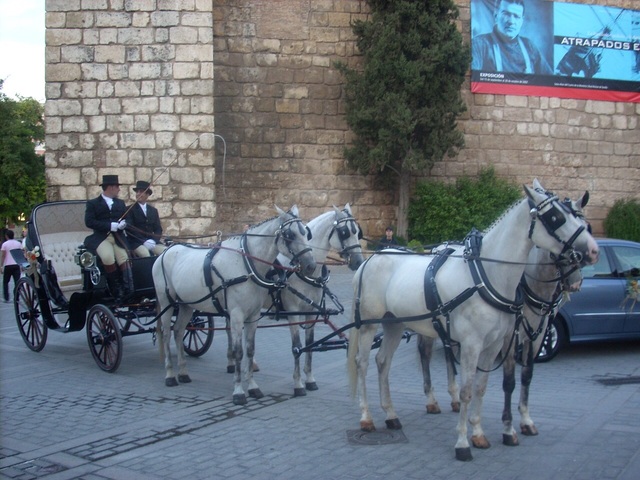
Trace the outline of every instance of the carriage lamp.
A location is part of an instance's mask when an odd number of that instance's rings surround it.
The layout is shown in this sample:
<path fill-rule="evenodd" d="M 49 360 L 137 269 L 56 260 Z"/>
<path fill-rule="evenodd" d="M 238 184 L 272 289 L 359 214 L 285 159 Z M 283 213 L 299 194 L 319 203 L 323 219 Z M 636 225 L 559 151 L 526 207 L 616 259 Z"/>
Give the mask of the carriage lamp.
<path fill-rule="evenodd" d="M 80 245 L 77 249 L 74 257 L 75 263 L 83 268 L 87 269 L 91 267 L 95 264 L 95 257 L 92 253 L 87 251 L 84 245 Z"/>

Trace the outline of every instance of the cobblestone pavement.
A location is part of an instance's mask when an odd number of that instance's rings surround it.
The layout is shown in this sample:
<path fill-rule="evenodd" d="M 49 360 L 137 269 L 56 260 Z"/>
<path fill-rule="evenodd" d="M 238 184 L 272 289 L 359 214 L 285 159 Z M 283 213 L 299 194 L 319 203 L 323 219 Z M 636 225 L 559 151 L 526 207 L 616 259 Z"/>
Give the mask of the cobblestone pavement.
<path fill-rule="evenodd" d="M 492 373 L 483 408 L 483 427 L 493 446 L 487 450 L 473 450 L 473 462 L 459 462 L 454 459 L 456 414 L 446 411 L 439 415 L 427 415 L 414 339 L 400 346 L 390 374 L 395 405 L 405 429 L 400 432 L 385 432 L 383 412 L 377 404 L 375 366 L 370 367 L 372 413 L 381 433 L 363 438 L 358 432 L 359 408 L 348 392 L 344 349 L 314 354 L 314 373 L 320 389 L 302 397 L 293 397 L 290 339 L 287 327 L 259 329 L 256 350 L 260 371 L 254 375 L 265 396 L 242 407 L 231 404 L 232 376 L 226 373 L 226 340 L 224 332 L 217 332 L 211 350 L 199 358 L 188 358 L 188 366 L 193 382 L 173 388 L 164 387 L 164 370 L 150 334 L 124 338 L 123 359 L 118 372 L 108 375 L 97 368 L 91 356 L 84 331 L 67 334 L 49 332 L 46 348 L 37 354 L 27 349 L 18 333 L 12 304 L 1 304 L 0 315 L 0 479 L 157 479 L 161 478 L 220 479 L 274 478 L 283 479 L 454 479 L 472 476 L 476 479 L 636 479 L 640 477 L 640 383 L 628 383 L 640 375 L 640 342 L 571 347 L 550 363 L 536 365 L 530 402 L 532 415 L 541 434 L 535 437 L 520 436 L 520 447 L 502 446 L 502 397 L 500 372 Z M 333 267 L 330 285 L 349 313 L 351 309 L 351 273 L 343 267 Z M 442 350 L 437 352 L 434 364 L 434 380 L 441 406 L 448 405 Z M 346 314 L 333 318 L 339 327 L 349 322 Z M 322 325 L 315 338 L 332 330 Z"/>

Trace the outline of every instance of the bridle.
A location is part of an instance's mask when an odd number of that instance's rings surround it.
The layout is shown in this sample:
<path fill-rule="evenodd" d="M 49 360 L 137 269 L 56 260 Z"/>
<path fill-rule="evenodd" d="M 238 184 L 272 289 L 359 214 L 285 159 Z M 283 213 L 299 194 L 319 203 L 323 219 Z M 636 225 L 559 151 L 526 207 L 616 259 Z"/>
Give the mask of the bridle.
<path fill-rule="evenodd" d="M 546 194 L 548 197 L 536 206 L 531 198 L 528 199 L 530 209 L 531 221 L 528 236 L 531 240 L 537 220 L 539 219 L 549 235 L 554 238 L 557 242 L 563 245 L 563 248 L 559 255 L 559 258 L 566 258 L 571 264 L 578 265 L 583 261 L 583 254 L 575 250 L 573 245 L 582 232 L 587 228 L 583 225 L 579 226 L 569 239 L 565 241 L 558 236 L 556 232 L 560 227 L 566 223 L 566 218 L 561 209 L 566 213 L 576 216 L 576 211 L 571 207 L 567 206 L 566 201 L 560 203 L 557 196 L 549 192 L 537 189 L 536 191 Z M 546 209 L 546 212 L 540 213 Z"/>
<path fill-rule="evenodd" d="M 362 230 L 353 216 L 345 209 L 341 211 L 347 215 L 343 218 L 337 219 L 333 222 L 333 227 L 331 232 L 329 235 L 329 242 L 334 233 L 336 233 L 341 245 L 341 250 L 338 252 L 341 258 L 346 259 L 350 256 L 350 251 L 357 248 L 361 248 L 360 244 L 358 243 L 349 246 L 344 244 L 351 235 L 357 235 L 358 241 L 363 238 Z"/>
<path fill-rule="evenodd" d="M 305 225 L 303 223 L 301 219 L 295 216 L 290 211 L 289 214 L 294 217 L 281 223 L 275 234 L 275 240 L 276 244 L 281 239 L 283 239 L 286 247 L 291 256 L 290 263 L 292 266 L 296 266 L 300 264 L 299 257 L 313 250 L 309 246 L 296 253 L 293 251 L 292 246 L 296 241 L 296 235 L 292 229 L 293 225 L 297 224 L 300 235 L 305 236 L 307 240 L 312 240 L 312 235 L 310 229 Z"/>

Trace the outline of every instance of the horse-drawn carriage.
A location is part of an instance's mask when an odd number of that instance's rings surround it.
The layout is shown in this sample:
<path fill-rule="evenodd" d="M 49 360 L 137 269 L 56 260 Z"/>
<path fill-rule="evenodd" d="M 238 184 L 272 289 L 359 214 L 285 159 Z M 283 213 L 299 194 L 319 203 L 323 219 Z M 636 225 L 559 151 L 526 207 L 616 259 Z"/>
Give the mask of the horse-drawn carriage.
<path fill-rule="evenodd" d="M 99 258 L 84 248 L 83 241 L 91 232 L 84 224 L 85 201 L 61 201 L 41 204 L 34 208 L 28 225 L 25 252 L 18 250 L 11 252 L 25 272 L 16 285 L 14 299 L 15 315 L 22 338 L 32 351 L 41 351 L 46 343 L 49 330 L 60 332 L 75 332 L 85 329 L 90 350 L 98 366 L 104 371 L 113 372 L 118 369 L 122 356 L 122 337 L 156 332 L 156 297 L 150 270 L 157 257 L 131 258 L 134 291 L 125 302 L 118 302 L 108 288 Z M 213 338 L 213 316 L 195 312 L 184 335 L 184 350 L 193 357 L 202 355 L 210 348 Z"/>
<path fill-rule="evenodd" d="M 213 245 L 174 244 L 160 257 L 130 258 L 134 290 L 124 301 L 118 301 L 116 292 L 110 292 L 99 258 L 84 247 L 84 239 L 92 232 L 84 224 L 85 201 L 60 201 L 42 204 L 34 208 L 29 222 L 25 249 L 11 252 L 25 272 L 16 285 L 14 301 L 16 319 L 22 338 L 31 350 L 39 351 L 44 348 L 49 330 L 64 332 L 86 331 L 89 347 L 98 367 L 107 372 L 115 372 L 121 363 L 123 337 L 146 333 L 158 334 L 160 342 L 168 342 L 170 335 L 162 336 L 162 330 L 173 329 L 183 341 L 178 347 L 178 355 L 201 356 L 211 347 L 215 329 L 225 329 L 229 332 L 228 371 L 234 372 L 237 358 L 231 338 L 244 329 L 251 331 L 258 319 L 267 316 L 286 320 L 282 324 L 291 328 L 294 353 L 301 349 L 300 326 L 306 330 L 306 345 L 313 344 L 313 323 L 324 322 L 334 328 L 328 317 L 343 313 L 343 307 L 327 287 L 328 273 L 322 265 L 330 250 L 336 250 L 354 270 L 363 260 L 359 242 L 362 233 L 347 204 L 343 210 L 335 208 L 312 220 L 307 229 L 295 213 L 281 211 L 275 218 L 262 222 L 243 234 Z M 347 347 L 346 340 L 323 342 L 307 350 L 306 389 L 314 389 L 311 368 L 311 352 Z M 301 396 L 305 389 L 300 380 L 299 355 L 295 355 L 295 392 Z M 265 304 L 258 302 L 258 312 L 245 310 L 250 301 L 262 296 L 271 299 Z M 171 272 L 195 257 L 199 258 L 195 264 L 185 269 L 176 280 Z M 286 265 L 299 262 L 301 257 L 311 268 L 304 272 Z M 224 318 L 226 326 L 215 328 L 215 317 Z M 164 343 L 165 359 L 169 358 L 168 343 Z M 321 265 L 315 273 L 315 259 Z M 176 295 L 176 288 L 187 287 Z M 233 323 L 239 309 L 240 317 Z M 328 305 L 328 298 L 336 308 Z M 313 245 L 308 244 L 314 235 Z M 195 278 L 195 285 L 188 283 Z"/>

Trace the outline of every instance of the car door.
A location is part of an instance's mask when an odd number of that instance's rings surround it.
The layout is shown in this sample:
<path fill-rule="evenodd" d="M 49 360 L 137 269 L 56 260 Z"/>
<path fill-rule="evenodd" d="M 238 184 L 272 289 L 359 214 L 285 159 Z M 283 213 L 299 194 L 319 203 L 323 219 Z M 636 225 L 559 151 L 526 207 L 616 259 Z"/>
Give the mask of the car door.
<path fill-rule="evenodd" d="M 615 260 L 610 247 L 601 247 L 598 263 L 586 266 L 582 269 L 584 280 L 580 291 L 571 295 L 570 300 L 561 307 L 561 312 L 568 323 L 570 338 L 581 337 L 585 339 L 591 337 L 600 337 L 623 332 L 625 323 L 626 312 L 621 307 L 621 301 L 624 296 L 625 280 L 617 276 Z"/>
<path fill-rule="evenodd" d="M 640 273 L 640 249 L 632 245 L 626 245 L 622 246 L 613 246 L 611 249 L 612 255 L 616 263 L 616 272 L 623 281 L 625 291 L 621 301 L 621 308 L 625 313 L 624 333 L 640 332 L 640 301 L 634 301 L 629 295 L 628 290 L 632 280 L 639 281 Z"/>

